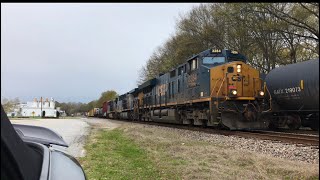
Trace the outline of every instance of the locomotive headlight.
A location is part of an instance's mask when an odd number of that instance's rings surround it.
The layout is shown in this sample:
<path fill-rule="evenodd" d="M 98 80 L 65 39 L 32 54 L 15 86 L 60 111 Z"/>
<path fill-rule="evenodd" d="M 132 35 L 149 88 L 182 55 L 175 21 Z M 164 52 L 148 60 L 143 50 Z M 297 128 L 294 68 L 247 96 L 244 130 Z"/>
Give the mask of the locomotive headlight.
<path fill-rule="evenodd" d="M 263 91 L 259 91 L 259 95 L 262 96 L 264 96 L 264 92 Z"/>
<path fill-rule="evenodd" d="M 240 73 L 241 71 L 241 65 L 237 65 L 237 72 Z"/>
<path fill-rule="evenodd" d="M 237 90 L 233 89 L 232 91 L 231 89 L 231 94 L 233 95 L 237 95 Z"/>

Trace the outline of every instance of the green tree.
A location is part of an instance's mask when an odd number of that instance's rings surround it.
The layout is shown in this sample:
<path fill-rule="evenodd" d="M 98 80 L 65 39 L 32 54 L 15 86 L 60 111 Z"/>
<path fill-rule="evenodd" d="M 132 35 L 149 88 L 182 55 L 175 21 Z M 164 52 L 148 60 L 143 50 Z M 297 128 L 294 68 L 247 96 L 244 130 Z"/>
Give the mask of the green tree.
<path fill-rule="evenodd" d="M 94 100 L 90 102 L 89 102 L 86 107 L 87 111 L 88 111 L 96 107 L 97 101 L 98 100 Z"/>
<path fill-rule="evenodd" d="M 15 108 L 20 102 L 19 98 L 15 97 L 17 98 L 12 99 L 4 98 L 0 101 L 2 101 L 1 103 L 5 112 L 8 112 L 6 113 L 14 111 Z"/>
<path fill-rule="evenodd" d="M 262 72 L 267 73 L 279 65 L 284 65 L 289 63 L 293 63 L 319 57 L 319 3 L 215 3 L 213 4 L 202 4 L 193 8 L 179 19 L 176 24 L 176 32 L 164 43 L 154 50 L 147 62 L 140 70 L 139 74 L 138 85 L 152 78 L 156 77 L 161 73 L 166 73 L 179 64 L 183 63 L 187 58 L 204 50 L 211 48 L 227 49 L 236 50 L 248 57 L 248 63 Z"/>
<path fill-rule="evenodd" d="M 65 110 L 66 114 L 69 115 L 77 113 L 83 113 L 89 111 L 90 109 L 86 103 L 82 103 L 78 102 L 78 103 L 73 102 L 69 102 L 65 103 L 65 102 L 60 103 L 56 101 L 55 104 L 56 102 L 56 107 L 60 107 L 62 109 L 60 110 Z"/>
<path fill-rule="evenodd" d="M 94 105 L 96 107 L 102 107 L 103 103 L 103 102 L 115 99 L 118 95 L 114 90 L 110 90 L 106 91 L 102 93 L 101 94 L 100 98 L 98 99 Z"/>
<path fill-rule="evenodd" d="M 315 40 L 319 41 L 319 3 L 260 3 L 259 5 L 263 10 L 276 18 L 284 23 L 298 28 L 301 32 L 294 32 L 279 28 L 277 29 L 280 31 L 297 36 L 306 38 L 311 40 Z"/>

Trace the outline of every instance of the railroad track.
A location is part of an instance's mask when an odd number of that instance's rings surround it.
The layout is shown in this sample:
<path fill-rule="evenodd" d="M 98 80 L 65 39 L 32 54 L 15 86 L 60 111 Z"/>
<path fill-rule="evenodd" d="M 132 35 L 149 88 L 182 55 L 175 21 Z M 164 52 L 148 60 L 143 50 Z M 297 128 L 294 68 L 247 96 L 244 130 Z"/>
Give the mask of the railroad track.
<path fill-rule="evenodd" d="M 250 137 L 250 138 L 254 137 L 256 138 L 268 140 L 279 141 L 287 143 L 297 144 L 301 145 L 318 146 L 319 148 L 319 135 L 299 134 L 288 133 L 269 131 L 240 131 L 235 133 L 243 137 Z"/>
<path fill-rule="evenodd" d="M 278 142 L 282 142 L 291 144 L 295 144 L 305 146 L 315 146 L 319 149 L 319 135 L 305 134 L 290 133 L 271 131 L 236 131 L 224 130 L 206 127 L 191 126 L 174 124 L 160 123 L 148 121 L 126 121 L 128 122 L 151 125 L 167 127 L 172 128 L 182 129 L 194 131 L 198 131 L 207 133 L 212 134 L 218 134 L 228 136 L 235 136 L 247 138 L 253 138 L 258 139 L 269 140 Z"/>
<path fill-rule="evenodd" d="M 299 134 L 314 135 L 320 136 L 319 135 L 319 131 L 315 131 L 310 129 L 310 130 L 305 129 L 307 128 L 301 128 L 297 130 L 293 130 L 282 128 L 278 128 L 280 129 L 272 130 L 268 130 L 266 131 L 282 132 L 286 133 Z"/>

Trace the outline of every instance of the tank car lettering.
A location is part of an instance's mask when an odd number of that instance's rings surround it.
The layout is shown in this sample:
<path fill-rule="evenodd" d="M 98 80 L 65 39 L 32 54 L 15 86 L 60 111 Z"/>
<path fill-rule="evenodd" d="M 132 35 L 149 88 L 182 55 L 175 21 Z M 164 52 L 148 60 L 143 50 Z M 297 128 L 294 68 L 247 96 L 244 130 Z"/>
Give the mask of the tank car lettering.
<path fill-rule="evenodd" d="M 276 89 L 278 90 L 274 90 L 274 94 L 277 95 L 278 94 L 282 94 L 283 93 L 283 89 Z"/>
<path fill-rule="evenodd" d="M 301 88 L 299 87 L 292 87 L 290 88 L 285 88 L 286 93 L 292 93 L 301 92 Z"/>
<path fill-rule="evenodd" d="M 274 90 L 274 94 L 276 95 L 281 94 L 287 94 L 301 92 L 301 88 L 299 87 L 289 87 L 291 88 L 280 89 Z"/>
<path fill-rule="evenodd" d="M 289 93 L 289 88 L 285 88 L 285 92 L 288 93 Z"/>

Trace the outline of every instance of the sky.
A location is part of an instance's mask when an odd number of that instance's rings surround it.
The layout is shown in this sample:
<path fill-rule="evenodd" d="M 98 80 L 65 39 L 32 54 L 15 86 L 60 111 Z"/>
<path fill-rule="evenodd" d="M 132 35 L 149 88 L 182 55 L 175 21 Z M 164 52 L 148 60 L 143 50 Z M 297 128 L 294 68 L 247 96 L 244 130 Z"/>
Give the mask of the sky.
<path fill-rule="evenodd" d="M 22 102 L 31 101 L 35 98 L 46 97 L 51 97 L 60 102 L 81 102 L 86 103 L 99 98 L 102 92 L 109 90 L 115 90 L 119 95 L 136 88 L 139 71 L 157 47 L 161 46 L 176 31 L 176 23 L 181 15 L 185 14 L 195 6 L 200 5 L 196 3 L 152 3 L 148 4 L 142 3 L 98 3 L 94 4 L 84 3 L 46 3 L 42 4 L 38 3 L 17 4 L 11 3 L 1 3 L 1 99 L 6 98 L 12 99 L 18 97 Z"/>

